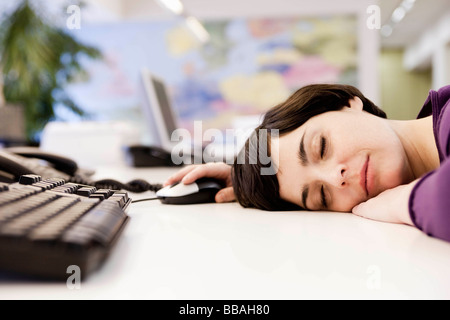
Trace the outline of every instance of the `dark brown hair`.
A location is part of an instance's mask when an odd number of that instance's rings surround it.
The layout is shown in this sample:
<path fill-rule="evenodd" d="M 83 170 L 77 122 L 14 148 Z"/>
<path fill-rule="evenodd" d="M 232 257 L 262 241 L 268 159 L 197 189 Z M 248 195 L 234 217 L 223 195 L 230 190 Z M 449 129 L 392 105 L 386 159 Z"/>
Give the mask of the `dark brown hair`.
<path fill-rule="evenodd" d="M 268 138 L 266 143 L 259 143 L 259 133 L 262 128 L 269 135 L 272 130 L 278 130 L 279 137 L 294 130 L 316 115 L 331 111 L 336 111 L 349 106 L 349 100 L 358 97 L 362 100 L 364 110 L 378 117 L 387 118 L 386 114 L 372 102 L 368 99 L 356 88 L 350 85 L 330 84 L 316 84 L 303 87 L 296 91 L 284 102 L 270 109 L 265 115 L 262 122 L 255 130 L 247 141 L 234 162 L 232 172 L 232 179 L 234 191 L 238 201 L 242 206 L 274 211 L 281 210 L 299 210 L 298 206 L 280 198 L 278 180 L 274 169 L 273 174 L 261 174 L 261 169 L 271 170 L 271 164 L 266 162 L 262 163 L 259 158 L 255 159 L 254 154 L 265 154 L 269 156 L 270 147 Z"/>

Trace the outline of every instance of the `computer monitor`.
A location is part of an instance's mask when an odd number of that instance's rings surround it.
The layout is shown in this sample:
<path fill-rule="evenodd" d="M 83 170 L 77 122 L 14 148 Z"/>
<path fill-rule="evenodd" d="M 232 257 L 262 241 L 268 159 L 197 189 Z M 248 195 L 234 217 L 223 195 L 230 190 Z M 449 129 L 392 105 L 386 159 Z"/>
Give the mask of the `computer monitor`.
<path fill-rule="evenodd" d="M 154 128 L 153 133 L 157 135 L 157 140 L 155 143 L 166 150 L 170 150 L 173 145 L 171 138 L 173 131 L 178 128 L 177 119 L 168 91 L 166 83 L 161 78 L 144 68 L 141 71 L 141 80 L 143 84 L 145 96 L 144 101 L 144 110 L 150 126 Z"/>
<path fill-rule="evenodd" d="M 141 80 L 143 84 L 145 94 L 143 107 L 148 121 L 148 126 L 154 136 L 153 138 L 157 137 L 157 141 L 153 142 L 165 150 L 170 153 L 175 149 L 175 154 L 180 155 L 184 161 L 188 159 L 197 163 L 213 161 L 221 161 L 232 162 L 238 150 L 235 144 L 225 145 L 223 140 L 211 142 L 206 145 L 203 144 L 203 140 L 199 141 L 194 132 L 194 137 L 186 140 L 183 137 L 180 142 L 178 135 L 175 136 L 175 141 L 172 141 L 172 135 L 175 130 L 180 129 L 170 96 L 165 81 L 147 69 L 141 69 Z M 177 152 L 182 149 L 181 155 Z"/>

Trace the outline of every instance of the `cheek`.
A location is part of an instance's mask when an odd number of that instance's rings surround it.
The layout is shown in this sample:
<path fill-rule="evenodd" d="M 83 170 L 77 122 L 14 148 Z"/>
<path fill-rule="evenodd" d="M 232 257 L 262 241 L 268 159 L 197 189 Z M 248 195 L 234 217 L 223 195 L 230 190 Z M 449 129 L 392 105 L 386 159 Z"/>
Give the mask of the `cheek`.
<path fill-rule="evenodd" d="M 402 153 L 397 150 L 392 150 L 395 151 L 381 157 L 375 158 L 378 160 L 376 168 L 375 165 L 375 160 L 373 170 L 375 175 L 378 188 L 376 190 L 378 194 L 384 191 L 398 186 L 402 184 L 406 183 L 407 169 L 405 158 Z"/>
<path fill-rule="evenodd" d="M 397 139 L 395 134 L 388 124 L 380 118 L 363 114 L 362 116 L 353 114 L 346 117 L 342 117 L 342 119 L 335 119 L 336 123 L 340 123 L 340 125 L 333 134 L 337 139 L 340 146 L 345 149 L 346 147 L 353 150 L 358 149 L 380 148 L 394 140 L 396 144 L 398 139 Z"/>
<path fill-rule="evenodd" d="M 337 191 L 334 193 L 334 197 L 335 201 L 333 201 L 333 205 L 330 209 L 331 211 L 346 212 L 351 212 L 352 208 L 365 200 L 360 197 L 362 196 L 358 194 L 351 189 L 346 189 L 348 190 L 341 190 Z"/>

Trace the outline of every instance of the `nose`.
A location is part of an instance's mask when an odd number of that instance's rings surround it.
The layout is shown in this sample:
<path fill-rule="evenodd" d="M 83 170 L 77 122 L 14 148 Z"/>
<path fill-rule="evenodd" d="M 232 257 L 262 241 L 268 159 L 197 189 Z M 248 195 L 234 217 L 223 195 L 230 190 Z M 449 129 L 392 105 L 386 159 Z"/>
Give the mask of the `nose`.
<path fill-rule="evenodd" d="M 326 169 L 322 171 L 323 181 L 337 188 L 345 188 L 348 183 L 347 178 L 347 171 L 348 173 L 347 167 L 343 164 L 330 164 L 327 168 L 323 168 Z"/>
<path fill-rule="evenodd" d="M 338 185 L 343 187 L 346 183 L 346 179 L 347 177 L 346 173 L 347 173 L 346 169 L 342 166 L 341 166 L 338 171 L 337 184 Z"/>

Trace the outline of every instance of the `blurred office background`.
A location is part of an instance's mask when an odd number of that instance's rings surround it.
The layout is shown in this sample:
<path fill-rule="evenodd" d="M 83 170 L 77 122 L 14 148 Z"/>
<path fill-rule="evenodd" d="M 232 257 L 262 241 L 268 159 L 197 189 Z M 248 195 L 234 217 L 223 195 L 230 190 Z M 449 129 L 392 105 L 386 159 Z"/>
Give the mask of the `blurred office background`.
<path fill-rule="evenodd" d="M 51 93 L 53 113 L 43 119 L 75 123 L 86 121 L 114 121 L 132 123 L 133 129 L 145 131 L 148 124 L 142 113 L 142 105 L 145 98 L 140 81 L 140 69 L 147 68 L 167 82 L 180 126 L 191 129 L 194 120 L 203 120 L 203 129 L 216 128 L 222 130 L 238 126 L 244 120 L 258 115 L 282 101 L 297 88 L 310 83 L 341 83 L 354 85 L 395 119 L 410 119 L 415 118 L 429 91 L 450 83 L 450 2 L 446 0 L 194 0 L 167 1 L 174 6 L 172 11 L 162 5 L 160 0 L 87 0 L 83 1 L 51 0 L 29 0 L 28 5 L 44 22 L 61 30 L 87 49 L 62 55 L 59 59 L 75 62 L 81 73 L 74 72 L 65 77 L 59 72 L 55 79 L 62 80 L 56 91 Z M 0 33 L 0 47 L 6 43 L 5 34 L 11 16 L 24 2 L 17 0 L 0 0 L 0 18 L 3 24 Z M 10 89 L 15 81 L 20 81 L 33 66 L 28 64 L 28 69 L 3 71 L 3 84 Z M 17 49 L 31 52 L 25 59 L 46 55 L 53 45 L 49 43 L 39 48 L 39 43 Z M 142 136 L 140 132 L 131 138 L 141 143 L 151 143 L 151 137 Z M 21 100 L 7 101 L 13 94 L 5 92 L 6 105 L 20 105 Z M 32 139 L 39 143 L 43 132 L 39 129 L 32 133 Z M 33 80 L 37 89 L 46 81 L 44 76 Z M 6 126 L 10 113 L 5 112 L 0 121 Z M 17 37 L 24 37 L 18 30 Z M 0 59 L 0 66 L 5 67 Z"/>

